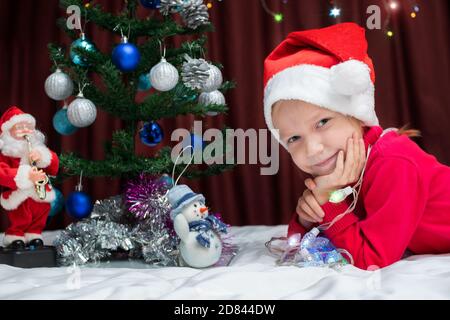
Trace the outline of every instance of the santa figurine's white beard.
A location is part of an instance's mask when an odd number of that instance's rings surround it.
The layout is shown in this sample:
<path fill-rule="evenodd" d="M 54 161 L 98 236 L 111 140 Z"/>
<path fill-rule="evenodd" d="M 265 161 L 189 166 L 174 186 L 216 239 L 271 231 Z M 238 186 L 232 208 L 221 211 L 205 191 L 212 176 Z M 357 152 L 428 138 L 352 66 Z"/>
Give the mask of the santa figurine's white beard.
<path fill-rule="evenodd" d="M 24 137 L 21 141 L 12 137 L 9 131 L 7 131 L 2 133 L 0 137 L 3 143 L 1 150 L 2 155 L 18 158 L 23 158 L 28 157 L 29 153 L 27 140 Z M 34 130 L 34 132 L 27 135 L 31 143 L 32 148 L 39 146 L 45 146 L 45 136 L 42 132 L 38 130 Z"/>

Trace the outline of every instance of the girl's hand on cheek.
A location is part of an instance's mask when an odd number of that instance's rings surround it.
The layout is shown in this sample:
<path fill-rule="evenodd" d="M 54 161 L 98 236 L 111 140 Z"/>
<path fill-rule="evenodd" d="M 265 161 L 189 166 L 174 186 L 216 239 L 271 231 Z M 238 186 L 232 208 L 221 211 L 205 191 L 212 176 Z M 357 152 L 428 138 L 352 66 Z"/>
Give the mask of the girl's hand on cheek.
<path fill-rule="evenodd" d="M 314 223 L 321 222 L 325 214 L 323 210 L 320 206 L 315 197 L 309 189 L 305 189 L 302 196 L 299 198 L 296 210 L 297 214 L 298 214 L 300 223 L 308 230 L 312 227 Z"/>
<path fill-rule="evenodd" d="M 320 205 L 322 205 L 328 202 L 329 196 L 332 191 L 343 188 L 349 185 L 357 182 L 359 178 L 365 163 L 366 157 L 365 147 L 363 139 L 357 139 L 354 134 L 353 137 L 348 139 L 345 160 L 344 162 L 344 152 L 341 150 L 338 154 L 335 170 L 330 174 L 322 176 L 319 176 L 313 179 L 306 179 L 305 183 L 308 188 L 313 193 Z"/>

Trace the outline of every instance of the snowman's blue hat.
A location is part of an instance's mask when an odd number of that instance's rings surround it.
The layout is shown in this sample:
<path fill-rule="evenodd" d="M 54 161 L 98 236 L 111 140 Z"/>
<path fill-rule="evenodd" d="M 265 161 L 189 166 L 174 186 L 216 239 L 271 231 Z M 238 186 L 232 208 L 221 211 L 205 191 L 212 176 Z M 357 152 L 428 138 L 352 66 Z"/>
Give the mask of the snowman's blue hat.
<path fill-rule="evenodd" d="M 170 189 L 167 195 L 170 204 L 172 208 L 170 216 L 173 221 L 177 215 L 187 206 L 192 203 L 196 201 L 200 201 L 205 203 L 205 199 L 203 195 L 194 193 L 187 185 L 177 185 Z"/>

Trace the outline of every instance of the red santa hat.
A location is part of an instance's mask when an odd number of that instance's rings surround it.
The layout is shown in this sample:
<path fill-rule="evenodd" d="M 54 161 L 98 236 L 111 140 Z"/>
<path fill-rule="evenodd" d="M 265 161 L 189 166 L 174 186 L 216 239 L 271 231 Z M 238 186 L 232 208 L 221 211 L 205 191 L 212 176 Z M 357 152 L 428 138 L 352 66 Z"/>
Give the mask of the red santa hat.
<path fill-rule="evenodd" d="M 375 74 L 372 62 L 367 53 L 367 42 L 365 38 L 365 30 L 361 27 L 354 23 L 341 23 L 329 27 L 295 32 L 290 33 L 285 40 L 272 51 L 264 62 L 264 113 L 267 126 L 282 145 L 286 147 L 280 140 L 278 134 L 274 129 L 272 119 L 272 107 L 278 100 L 300 100 L 320 106 L 336 112 L 352 116 L 360 120 L 367 126 L 379 125 L 374 106 L 374 90 Z"/>
<path fill-rule="evenodd" d="M 15 106 L 12 106 L 1 116 L 0 121 L 0 137 L 6 132 L 7 132 L 16 124 L 23 121 L 28 122 L 35 126 L 36 122 L 35 118 L 31 115 L 23 112 L 22 110 Z M 0 150 L 3 146 L 3 142 L 0 138 Z"/>

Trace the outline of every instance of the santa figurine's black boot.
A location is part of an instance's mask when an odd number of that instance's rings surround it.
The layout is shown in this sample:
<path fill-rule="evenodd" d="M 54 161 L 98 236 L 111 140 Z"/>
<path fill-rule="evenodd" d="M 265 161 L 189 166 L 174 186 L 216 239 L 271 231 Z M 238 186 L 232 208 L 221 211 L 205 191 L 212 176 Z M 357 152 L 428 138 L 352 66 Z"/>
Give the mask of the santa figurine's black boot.
<path fill-rule="evenodd" d="M 43 240 L 41 239 L 34 239 L 32 240 L 28 243 L 28 247 L 37 249 L 38 248 L 43 248 L 44 246 Z"/>
<path fill-rule="evenodd" d="M 7 246 L 8 249 L 15 250 L 23 250 L 25 249 L 25 245 L 24 241 L 20 240 L 16 240 Z"/>

